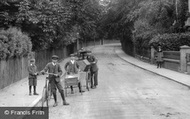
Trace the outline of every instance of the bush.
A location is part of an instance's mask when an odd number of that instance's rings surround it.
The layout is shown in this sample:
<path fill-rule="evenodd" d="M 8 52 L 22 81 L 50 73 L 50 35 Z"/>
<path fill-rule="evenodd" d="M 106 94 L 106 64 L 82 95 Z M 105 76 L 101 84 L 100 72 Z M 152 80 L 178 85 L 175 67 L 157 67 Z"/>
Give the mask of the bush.
<path fill-rule="evenodd" d="M 157 44 L 161 44 L 162 45 L 162 49 L 165 50 L 170 51 L 168 50 L 173 51 L 178 51 L 180 50 L 180 46 L 186 45 L 190 46 L 190 34 L 189 32 L 187 33 L 176 33 L 168 34 L 158 35 L 153 38 L 149 43 L 149 45 L 151 45 L 155 47 L 155 48 L 159 45 Z"/>
<path fill-rule="evenodd" d="M 155 34 L 155 33 L 151 31 L 147 31 L 147 32 L 142 33 L 138 35 L 135 37 L 135 42 L 134 40 L 135 44 L 135 47 L 138 49 L 143 49 L 141 48 L 146 49 L 150 48 L 149 43 L 149 42 L 153 37 Z"/>
<path fill-rule="evenodd" d="M 22 31 L 16 28 L 10 28 L 7 30 L 1 30 L 0 33 L 0 59 L 6 59 L 12 57 L 16 57 L 26 55 L 30 52 L 31 52 L 32 46 L 32 44 L 30 38 L 25 34 L 21 32 Z"/>

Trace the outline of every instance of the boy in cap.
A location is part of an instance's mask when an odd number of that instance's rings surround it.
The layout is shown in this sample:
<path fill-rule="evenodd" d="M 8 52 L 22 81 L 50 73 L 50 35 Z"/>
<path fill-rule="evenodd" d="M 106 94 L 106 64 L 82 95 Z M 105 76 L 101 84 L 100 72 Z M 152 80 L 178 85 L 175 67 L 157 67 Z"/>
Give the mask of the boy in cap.
<path fill-rule="evenodd" d="M 87 59 L 91 64 L 90 70 L 91 74 L 91 88 L 96 88 L 96 87 L 98 84 L 98 69 L 97 62 L 98 60 L 92 55 L 91 50 L 89 53 L 88 51 Z"/>
<path fill-rule="evenodd" d="M 37 79 L 37 74 L 38 76 L 37 69 L 37 68 L 35 64 L 35 59 L 31 59 L 30 62 L 29 67 L 28 65 L 29 78 L 28 76 L 29 82 L 29 95 L 31 95 L 31 89 L 33 85 L 34 93 L 32 94 L 37 95 L 39 94 L 37 93 L 36 93 Z"/>
<path fill-rule="evenodd" d="M 67 74 L 77 74 L 79 70 L 79 66 L 75 59 L 75 58 L 74 54 L 71 54 L 70 57 L 71 57 L 70 61 L 68 61 L 65 65 L 65 70 Z M 84 92 L 81 88 L 81 84 L 79 81 L 78 85 L 79 89 L 79 92 Z M 73 86 L 71 86 L 71 94 L 75 93 L 73 91 Z"/>
<path fill-rule="evenodd" d="M 43 75 L 45 71 L 46 72 L 51 73 L 53 74 L 49 74 L 49 83 L 51 87 L 51 91 L 52 91 L 55 103 L 54 103 L 53 107 L 57 106 L 58 105 L 57 100 L 56 90 L 58 89 L 62 98 L 63 102 L 63 105 L 69 105 L 69 103 L 67 103 L 64 95 L 64 91 L 62 86 L 60 82 L 60 77 L 62 74 L 62 70 L 59 64 L 58 65 L 58 61 L 59 57 L 57 55 L 53 55 L 52 58 L 52 62 L 48 63 L 45 67 L 45 68 L 41 71 Z"/>

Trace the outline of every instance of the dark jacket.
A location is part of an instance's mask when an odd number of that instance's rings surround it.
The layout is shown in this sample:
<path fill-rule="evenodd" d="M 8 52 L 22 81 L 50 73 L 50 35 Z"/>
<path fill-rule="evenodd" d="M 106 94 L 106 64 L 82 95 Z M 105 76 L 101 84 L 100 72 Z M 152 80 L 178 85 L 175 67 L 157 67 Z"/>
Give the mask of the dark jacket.
<path fill-rule="evenodd" d="M 52 73 L 60 75 L 54 79 L 58 82 L 60 82 L 60 77 L 62 74 L 63 73 L 61 68 L 59 64 L 57 62 L 55 66 L 54 66 L 52 62 L 51 62 L 47 64 L 43 70 L 46 72 L 48 71 L 48 73 Z M 53 75 L 52 77 L 51 74 L 49 78 L 52 79 Z M 51 83 L 51 80 L 50 81 Z"/>
<path fill-rule="evenodd" d="M 29 77 L 27 78 L 32 79 L 36 79 L 38 77 L 34 74 L 37 72 L 37 68 L 35 64 L 33 65 L 30 64 L 28 67 Z"/>
<path fill-rule="evenodd" d="M 68 62 L 65 64 L 65 71 L 66 69 L 67 73 L 72 74 L 77 74 L 79 69 L 79 66 L 77 62 L 75 60 L 73 65 L 71 61 Z"/>
<path fill-rule="evenodd" d="M 91 64 L 91 69 L 90 67 L 91 72 L 95 72 L 98 71 L 97 61 L 98 61 L 93 55 L 89 55 L 88 57 L 87 55 L 87 59 Z"/>

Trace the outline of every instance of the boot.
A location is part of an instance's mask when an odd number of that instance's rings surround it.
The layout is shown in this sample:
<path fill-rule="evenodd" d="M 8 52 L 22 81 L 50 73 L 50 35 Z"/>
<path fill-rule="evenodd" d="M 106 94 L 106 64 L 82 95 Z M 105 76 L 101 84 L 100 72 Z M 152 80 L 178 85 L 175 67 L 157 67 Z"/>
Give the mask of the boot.
<path fill-rule="evenodd" d="M 53 95 L 55 103 L 54 103 L 53 107 L 57 106 L 58 105 L 57 100 L 56 92 L 53 92 Z"/>
<path fill-rule="evenodd" d="M 74 86 L 70 86 L 71 90 L 71 94 L 74 94 L 73 87 Z"/>
<path fill-rule="evenodd" d="M 56 107 L 58 104 L 56 101 L 53 106 L 54 107 Z"/>
<path fill-rule="evenodd" d="M 40 95 L 38 93 L 34 92 L 34 95 Z"/>
<path fill-rule="evenodd" d="M 63 101 L 63 105 L 68 105 L 70 104 L 65 101 Z"/>
<path fill-rule="evenodd" d="M 38 95 L 40 94 L 36 93 L 36 86 L 34 86 L 34 95 Z"/>
<path fill-rule="evenodd" d="M 81 89 L 81 84 L 79 83 L 78 82 L 79 91 L 80 93 L 84 92 L 86 92 Z"/>
<path fill-rule="evenodd" d="M 63 101 L 63 105 L 69 105 L 69 103 L 67 103 L 65 99 L 64 92 L 62 90 L 60 93 Z"/>
<path fill-rule="evenodd" d="M 31 86 L 29 86 L 29 94 L 31 97 Z"/>

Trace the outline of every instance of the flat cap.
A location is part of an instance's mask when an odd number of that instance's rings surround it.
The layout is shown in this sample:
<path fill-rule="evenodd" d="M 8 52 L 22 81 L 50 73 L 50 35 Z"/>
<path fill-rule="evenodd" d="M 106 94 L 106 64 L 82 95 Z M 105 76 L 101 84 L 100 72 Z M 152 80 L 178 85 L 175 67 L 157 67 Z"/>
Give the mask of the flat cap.
<path fill-rule="evenodd" d="M 54 55 L 53 54 L 52 59 L 58 59 L 60 58 L 56 55 Z"/>
<path fill-rule="evenodd" d="M 70 57 L 75 57 L 75 55 L 74 54 L 70 54 Z"/>
<path fill-rule="evenodd" d="M 35 62 L 35 59 L 30 59 L 30 62 Z"/>

